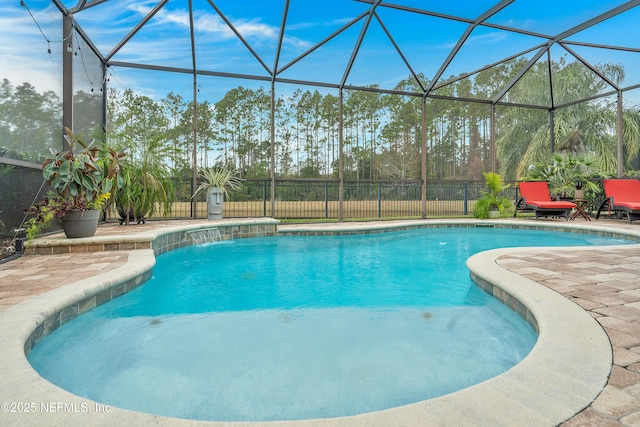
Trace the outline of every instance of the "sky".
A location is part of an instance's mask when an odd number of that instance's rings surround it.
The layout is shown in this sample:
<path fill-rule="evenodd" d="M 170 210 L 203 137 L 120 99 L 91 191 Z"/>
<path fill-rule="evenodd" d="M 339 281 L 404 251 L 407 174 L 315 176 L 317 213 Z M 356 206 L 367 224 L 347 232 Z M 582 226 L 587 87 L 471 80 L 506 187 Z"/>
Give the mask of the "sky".
<path fill-rule="evenodd" d="M 441 69 L 470 23 L 383 7 L 376 8 L 377 16 L 369 23 L 358 52 L 354 49 L 365 25 L 369 3 L 351 0 L 323 0 L 322 5 L 306 0 L 290 0 L 278 69 L 278 77 L 334 84 L 377 85 L 390 90 L 413 72 L 422 73 L 430 80 L 440 75 Z M 268 78 L 274 68 L 285 0 L 193 0 L 197 68 L 214 72 L 248 74 Z M 104 56 L 113 54 L 112 60 L 167 67 L 192 68 L 187 0 L 171 0 L 119 50 L 113 50 L 158 2 L 139 0 L 109 0 L 75 15 L 79 26 L 88 34 Z M 24 0 L 26 7 L 17 0 L 0 0 L 0 78 L 10 80 L 15 86 L 27 80 L 40 91 L 61 89 L 61 58 L 69 41 L 62 33 L 60 14 L 49 0 Z M 627 2 L 620 0 L 554 0 L 553 5 L 537 0 L 515 0 L 487 20 L 491 24 L 516 28 L 552 37 Z M 640 37 L 635 36 L 640 18 L 640 5 L 631 10 L 569 37 L 570 41 L 629 47 L 637 51 L 627 52 L 572 45 L 571 49 L 583 59 L 593 64 L 606 62 L 624 65 L 627 74 L 623 87 L 640 84 Z M 441 74 L 442 78 L 478 70 L 503 58 L 531 50 L 522 57 L 530 58 L 547 39 L 479 25 L 469 35 Z M 108 84 L 119 89 L 131 89 L 154 98 L 163 98 L 169 91 L 191 97 L 194 79 L 190 74 L 145 72 L 122 67 L 112 67 Z M 394 0 L 395 4 L 473 20 L 496 5 L 496 0 L 443 1 L 439 0 Z M 230 88 L 239 85 L 250 88 L 269 87 L 269 82 L 205 77 L 198 77 L 199 96 L 216 101 Z M 101 88 L 102 78 L 86 47 L 73 40 L 76 70 L 86 90 Z M 565 56 L 570 61 L 577 60 L 557 43 L 550 50 L 553 60 Z M 231 30 L 223 18 L 227 19 L 242 36 L 250 49 Z M 294 61 L 329 37 L 327 42 L 298 61 Z M 74 7 L 77 1 L 63 1 L 67 7 Z M 355 55 L 353 66 L 348 70 L 349 59 Z M 628 93 L 630 99 L 638 95 L 636 90 Z M 281 91 L 291 91 L 289 86 L 279 86 Z M 218 6 L 221 15 L 211 4 Z"/>

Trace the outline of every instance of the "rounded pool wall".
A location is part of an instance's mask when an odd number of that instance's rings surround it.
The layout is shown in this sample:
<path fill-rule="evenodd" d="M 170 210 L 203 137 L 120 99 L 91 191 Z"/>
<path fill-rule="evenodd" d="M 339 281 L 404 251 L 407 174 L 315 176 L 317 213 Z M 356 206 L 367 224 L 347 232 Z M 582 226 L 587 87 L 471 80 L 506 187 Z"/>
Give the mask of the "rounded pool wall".
<path fill-rule="evenodd" d="M 353 416 L 318 420 L 288 421 L 263 423 L 270 426 L 414 425 L 418 426 L 465 425 L 556 425 L 572 417 L 590 404 L 606 385 L 612 365 L 612 351 L 608 337 L 600 326 L 586 311 L 556 292 L 496 265 L 496 259 L 513 248 L 491 250 L 474 255 L 467 262 L 474 282 L 515 309 L 537 327 L 539 334 L 535 347 L 520 363 L 505 373 L 481 383 L 448 395 L 400 407 Z M 131 250 L 127 264 L 112 271 L 39 295 L 0 312 L 0 366 L 3 380 L 0 384 L 1 421 L 11 424 L 48 425 L 188 425 L 248 425 L 244 423 L 225 423 L 176 419 L 109 407 L 77 396 L 50 383 L 39 376 L 26 359 L 26 354 L 37 341 L 68 319 L 99 305 L 106 296 L 113 298 L 145 282 L 155 264 L 154 249 Z M 579 231 L 597 235 L 640 240 L 640 233 L 633 230 L 626 232 L 600 227 L 547 222 L 414 220 L 389 223 L 350 223 L 326 224 L 321 227 L 300 225 L 283 226 L 278 234 L 355 234 L 428 227 L 484 227 L 531 228 L 558 231 Z M 174 240 L 168 236 L 187 231 L 185 227 L 176 226 L 157 233 L 156 239 Z M 590 250 L 595 247 L 569 247 L 570 251 Z M 564 250 L 556 246 L 553 251 Z"/>

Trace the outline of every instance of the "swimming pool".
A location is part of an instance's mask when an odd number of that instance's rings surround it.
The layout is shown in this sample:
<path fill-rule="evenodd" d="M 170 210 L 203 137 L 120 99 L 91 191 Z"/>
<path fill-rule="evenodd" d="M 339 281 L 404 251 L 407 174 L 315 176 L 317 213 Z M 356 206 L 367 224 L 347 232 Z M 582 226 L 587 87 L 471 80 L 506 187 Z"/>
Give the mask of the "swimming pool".
<path fill-rule="evenodd" d="M 315 391 L 346 376 L 355 378 L 361 389 L 335 393 L 339 403 L 358 401 L 367 393 L 378 396 L 380 390 L 397 389 L 403 396 L 381 406 L 358 406 L 354 413 L 395 406 L 452 391 L 447 389 L 432 393 L 419 388 L 437 375 L 450 380 L 457 372 L 446 372 L 437 361 L 438 368 L 426 369 L 423 359 L 430 352 L 415 345 L 415 341 L 431 343 L 426 350 L 439 349 L 441 359 L 455 360 L 454 366 L 471 365 L 470 374 L 505 351 L 489 352 L 477 364 L 469 360 L 470 349 L 484 347 L 495 338 L 483 334 L 490 329 L 495 337 L 505 334 L 505 325 L 509 326 L 509 345 L 520 339 L 525 345 L 513 351 L 509 367 L 525 356 L 536 337 L 522 321 L 470 283 L 463 261 L 472 253 L 500 245 L 496 235 L 506 235 L 503 246 L 534 245 L 608 244 L 622 241 L 581 235 L 509 230 L 460 229 L 457 237 L 453 231 L 432 229 L 358 237 L 256 239 L 174 251 L 160 256 L 154 275 L 170 279 L 159 286 L 154 279 L 145 286 L 62 327 L 34 348 L 29 358 L 42 375 L 65 388 L 98 401 L 143 411 L 193 418 L 204 418 L 193 413 L 194 407 L 181 405 L 175 398 L 183 395 L 200 406 L 215 407 L 214 419 L 236 419 L 240 415 L 246 419 L 292 419 L 276 409 L 255 413 L 257 403 L 278 403 L 280 408 L 296 406 L 293 398 L 301 391 Z M 359 359 L 339 366 L 345 374 L 332 377 L 312 374 L 312 368 L 332 357 L 338 343 L 357 342 Z M 207 268 L 212 264 L 227 263 L 218 284 L 202 286 L 201 280 L 188 292 L 176 280 L 187 281 L 192 276 L 194 253 L 200 257 L 211 251 L 211 260 L 197 263 Z M 225 363 L 239 366 L 207 377 L 209 388 L 195 389 L 184 374 L 192 369 L 200 375 L 221 347 L 236 347 Z M 178 366 L 172 360 L 165 366 L 155 364 L 167 359 L 167 353 L 152 346 L 164 335 L 179 353 L 199 349 L 194 358 Z M 300 418 L 344 415 L 344 409 L 313 397 L 314 405 L 302 405 Z M 471 340 L 470 348 L 456 347 L 447 354 L 448 336 L 440 340 L 418 334 L 420 327 L 441 333 L 455 328 L 463 332 L 461 345 Z M 294 383 L 265 381 L 258 371 L 271 369 L 262 362 L 279 358 L 285 361 L 275 379 L 288 378 L 283 374 L 289 369 Z M 368 367 L 391 361 L 381 369 L 390 371 L 395 383 L 381 383 L 379 377 L 372 380 Z M 115 355 L 83 355 L 82 347 L 118 349 Z M 476 322 L 489 313 L 497 313 L 497 319 L 505 322 L 490 326 Z M 146 399 L 155 401 L 161 412 L 130 406 Z M 255 285 L 270 267 L 275 274 L 267 288 Z M 100 361 L 127 367 L 121 375 L 106 371 Z M 65 357 L 54 356 L 55 338 L 66 342 Z M 96 388 L 120 395 L 122 403 L 94 394 Z M 169 381 L 171 386 L 149 388 L 148 378 L 161 378 Z M 128 369 L 144 355 L 153 359 L 147 367 Z M 251 400 L 236 387 L 242 383 L 256 389 Z M 310 353 L 305 366 L 293 368 L 303 349 Z M 191 334 L 190 321 L 206 326 L 204 334 Z M 247 263 L 247 254 L 260 250 L 262 262 Z M 254 346 L 246 347 L 243 338 L 258 330 Z M 416 360 L 398 362 L 394 356 L 416 354 Z M 211 398 L 212 384 L 220 384 L 219 396 Z M 123 379 L 134 378 L 127 397 Z M 214 298 L 205 298 L 205 288 L 215 288 Z M 56 366 L 44 367 L 46 357 L 60 363 Z M 78 351 L 86 360 L 68 358 L 70 353 Z M 412 373 L 394 368 L 414 364 Z M 177 407 L 182 413 L 166 413 L 167 406 Z M 422 378 L 414 374 L 421 369 L 432 376 Z M 222 409 L 233 405 L 235 413 L 223 414 Z M 310 330 L 323 339 L 309 341 Z M 289 328 L 282 337 L 274 326 Z M 344 274 L 354 274 L 356 279 L 346 283 Z M 288 348 L 294 341 L 304 344 L 298 349 Z M 286 281 L 306 286 L 282 287 Z M 294 257 L 276 256 L 284 249 Z M 239 361 L 239 356 L 250 356 L 243 366 Z M 434 283 L 433 289 L 425 291 L 425 282 Z M 168 294 L 157 292 L 163 285 L 170 290 Z M 336 267 L 332 274 L 326 272 L 327 264 Z M 300 251 L 306 246 L 311 250 L 306 256 Z M 490 377 L 509 368 L 501 366 Z M 75 386 L 63 383 L 72 377 Z M 472 377 L 472 384 L 486 377 Z M 409 241 L 421 234 L 419 243 Z M 136 338 L 125 334 L 137 330 Z M 217 344 L 210 341 L 217 334 Z M 273 388 L 285 384 L 281 391 Z M 362 255 L 373 250 L 371 257 Z M 372 334 L 362 334 L 368 328 Z"/>

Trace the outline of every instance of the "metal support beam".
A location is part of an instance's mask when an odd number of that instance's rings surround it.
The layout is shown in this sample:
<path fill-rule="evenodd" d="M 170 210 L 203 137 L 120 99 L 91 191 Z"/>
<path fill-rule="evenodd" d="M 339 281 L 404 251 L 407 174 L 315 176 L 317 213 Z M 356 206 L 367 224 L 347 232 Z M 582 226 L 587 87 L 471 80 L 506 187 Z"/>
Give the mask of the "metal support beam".
<path fill-rule="evenodd" d="M 350 58 L 347 65 L 340 84 L 341 89 L 345 85 L 360 48 L 365 35 L 367 31 L 374 14 L 375 9 L 382 0 L 374 0 L 374 2 L 371 6 L 367 17 L 361 29 L 361 31 L 356 42 Z"/>
<path fill-rule="evenodd" d="M 98 48 L 93 42 L 93 41 L 78 24 L 77 22 L 74 22 L 74 28 L 75 32 L 74 36 L 79 36 L 82 40 L 91 50 L 96 57 L 99 58 L 102 63 L 106 61 L 104 57 Z"/>
<path fill-rule="evenodd" d="M 191 41 L 192 60 L 193 76 L 193 135 L 192 160 L 193 164 L 192 171 L 192 191 L 195 191 L 197 187 L 198 170 L 197 163 L 197 118 L 198 111 L 197 104 L 198 100 L 197 95 L 198 90 L 197 83 L 197 65 L 195 47 L 195 37 L 193 13 L 193 4 L 192 0 L 188 0 L 189 14 L 190 33 Z M 197 202 L 196 198 L 191 198 L 191 218 L 197 218 Z"/>
<path fill-rule="evenodd" d="M 270 190 L 271 216 L 275 218 L 276 214 L 275 207 L 275 198 L 276 174 L 275 170 L 276 166 L 275 157 L 275 82 L 272 80 L 271 87 L 270 114 L 270 177 L 271 181 Z"/>
<path fill-rule="evenodd" d="M 343 89 L 339 89 L 339 159 L 339 220 L 341 223 L 344 219 L 344 129 L 343 108 L 344 100 Z"/>
<path fill-rule="evenodd" d="M 555 110 L 550 108 L 549 112 L 550 132 L 550 153 L 553 153 L 555 150 Z"/>
<path fill-rule="evenodd" d="M 153 16 L 160 11 L 169 0 L 163 0 L 155 6 L 121 41 L 115 46 L 109 54 L 105 56 L 106 60 L 109 61 L 125 44 L 129 42 L 138 31 L 140 31 Z M 189 3 L 190 19 L 191 27 L 193 27 L 192 23 L 193 19 L 192 12 L 192 4 L 190 0 Z"/>
<path fill-rule="evenodd" d="M 610 79 L 600 70 L 587 61 L 579 55 L 572 49 L 571 49 L 564 43 L 558 43 L 562 47 L 579 61 L 597 75 L 609 85 L 616 90 L 620 89 L 618 84 L 614 82 Z"/>
<path fill-rule="evenodd" d="M 549 87 L 549 91 L 550 107 L 551 109 L 555 108 L 554 95 L 554 91 L 552 67 L 552 61 L 550 53 L 550 49 L 548 50 L 547 51 L 547 68 Z"/>
<path fill-rule="evenodd" d="M 505 63 L 539 49 L 545 44 L 541 44 L 525 50 L 495 62 L 486 65 L 478 69 L 468 72 L 463 73 L 454 78 L 450 78 L 444 81 L 433 86 L 433 91 L 437 90 L 446 86 L 454 84 L 461 80 L 465 79 L 471 76 L 490 69 L 501 64 Z"/>
<path fill-rule="evenodd" d="M 492 100 L 494 104 L 498 103 L 506 94 L 524 75 L 538 60 L 543 54 L 547 52 L 550 47 L 552 43 L 550 42 L 541 48 L 517 74 L 506 84 L 500 92 L 496 94 Z"/>
<path fill-rule="evenodd" d="M 398 45 L 392 35 L 384 24 L 380 18 L 377 13 L 374 12 L 376 18 L 379 24 L 385 33 L 387 37 L 393 45 L 396 51 L 397 51 L 405 65 L 408 69 L 421 89 L 421 90 L 425 91 L 426 90 L 424 86 L 420 80 L 417 73 L 416 73 L 404 54 L 402 50 Z"/>
<path fill-rule="evenodd" d="M 64 128 L 74 129 L 74 122 L 73 115 L 74 111 L 73 106 L 74 91 L 73 86 L 73 67 L 74 63 L 73 44 L 74 18 L 70 15 L 63 15 L 63 39 L 69 37 L 67 42 L 71 47 L 71 53 L 63 48 L 62 53 L 62 65 L 63 77 L 62 98 L 63 102 L 62 109 L 63 116 L 62 121 L 63 126 L 61 138 L 62 143 L 62 147 L 66 150 L 70 148 L 68 143 L 64 137 Z"/>
<path fill-rule="evenodd" d="M 109 0 L 96 0 L 90 1 L 84 0 L 80 0 L 76 6 L 68 11 L 72 14 L 74 14 L 81 11 L 86 10 L 94 6 L 107 2 Z"/>
<path fill-rule="evenodd" d="M 442 64 L 440 68 L 433 77 L 427 90 L 427 93 L 431 92 L 434 86 L 439 80 L 446 69 L 457 54 L 474 29 L 483 22 L 491 17 L 516 0 L 503 0 L 495 5 L 472 22 L 465 30 L 452 50 L 450 51 L 448 56 Z"/>
<path fill-rule="evenodd" d="M 250 52 L 269 74 L 275 74 L 275 67 L 273 71 L 268 68 L 266 64 L 253 48 L 252 48 L 243 36 L 226 16 L 217 6 L 212 0 L 208 0 L 208 2 L 218 15 L 245 46 Z M 278 43 L 278 50 L 281 50 L 282 41 L 281 37 Z M 285 8 L 285 18 L 289 5 L 288 7 L 289 2 L 287 0 Z M 281 27 L 281 35 L 283 32 L 285 27 Z"/>
<path fill-rule="evenodd" d="M 106 137 L 107 135 L 107 124 L 108 90 L 107 81 L 108 69 L 105 62 L 101 62 L 102 80 L 102 97 L 101 101 L 102 105 L 102 115 L 101 119 L 102 129 Z"/>
<path fill-rule="evenodd" d="M 361 19 L 367 16 L 368 12 L 364 12 L 334 32 L 333 33 L 314 45 L 310 48 L 279 69 L 273 70 L 276 75 L 281 73 L 310 54 L 330 41 L 340 34 L 345 31 L 352 26 Z"/>
<path fill-rule="evenodd" d="M 616 131 L 617 135 L 617 174 L 619 178 L 624 175 L 623 152 L 623 93 L 620 89 L 617 93 L 617 127 Z"/>
<path fill-rule="evenodd" d="M 496 137 L 496 105 L 492 103 L 491 107 L 490 128 L 490 172 L 497 172 L 497 168 Z"/>
<path fill-rule="evenodd" d="M 622 13 L 640 5 L 640 0 L 632 0 L 607 11 L 593 18 L 571 28 L 561 33 L 554 37 L 554 41 L 560 41 L 577 33 L 602 22 L 612 17 Z"/>
<path fill-rule="evenodd" d="M 271 180 L 270 191 L 271 217 L 276 217 L 275 193 L 276 181 L 276 171 L 275 142 L 276 138 L 275 131 L 275 119 L 276 97 L 275 80 L 281 53 L 290 2 L 291 1 L 287 0 L 285 2 L 278 40 L 277 48 L 274 60 L 273 71 L 269 71 L 271 75 L 270 121 L 270 182 Z"/>
<path fill-rule="evenodd" d="M 285 30 L 290 4 L 290 0 L 286 0 L 284 5 L 282 18 L 276 51 L 273 68 L 273 72 L 269 73 L 272 75 L 272 81 L 274 83 L 277 72 L 285 34 Z"/>
<path fill-rule="evenodd" d="M 426 134 L 427 130 L 426 113 L 426 96 L 423 95 L 421 105 L 421 124 L 422 132 L 421 145 L 422 149 L 421 158 L 421 182 L 422 180 L 421 189 L 421 215 L 422 219 L 426 219 L 427 211 L 427 141 Z"/>

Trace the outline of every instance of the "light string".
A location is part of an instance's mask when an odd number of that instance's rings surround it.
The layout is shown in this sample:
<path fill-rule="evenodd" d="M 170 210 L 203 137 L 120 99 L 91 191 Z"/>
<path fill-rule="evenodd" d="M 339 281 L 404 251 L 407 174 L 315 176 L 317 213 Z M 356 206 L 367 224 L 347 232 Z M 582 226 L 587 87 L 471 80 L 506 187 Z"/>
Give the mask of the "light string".
<path fill-rule="evenodd" d="M 29 8 L 25 0 L 21 0 L 20 5 L 25 8 L 45 40 L 48 46 L 47 53 L 51 56 L 51 43 L 61 43 L 70 42 L 66 44 L 66 53 L 72 53 L 77 57 L 79 56 L 81 61 L 83 70 L 87 80 L 91 88 L 89 92 L 94 93 L 94 86 L 95 76 L 97 76 L 100 71 L 95 71 L 93 79 L 90 75 L 88 67 L 84 57 L 79 37 L 73 24 L 69 35 L 60 40 L 53 40 L 48 37 L 32 12 Z M 78 48 L 74 51 L 71 41 L 73 40 L 75 34 L 75 44 Z M 102 87 L 99 87 L 98 94 L 103 91 Z"/>
<path fill-rule="evenodd" d="M 60 40 L 52 40 L 47 37 L 40 25 L 33 14 L 24 0 L 21 0 L 20 5 L 25 8 L 34 22 L 47 43 L 48 47 L 47 52 L 51 55 L 51 43 L 64 42 L 68 40 L 72 37 L 71 33 L 70 35 Z"/>

